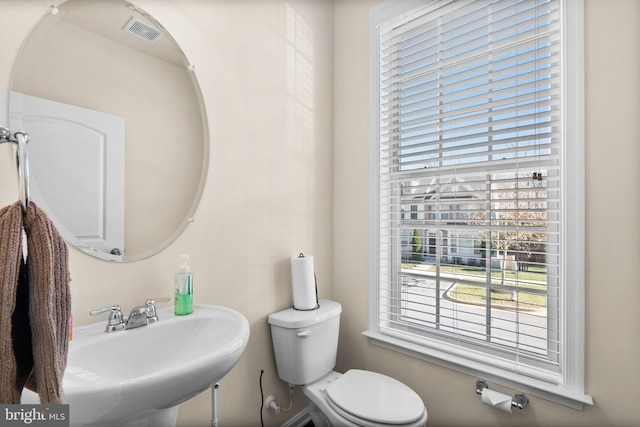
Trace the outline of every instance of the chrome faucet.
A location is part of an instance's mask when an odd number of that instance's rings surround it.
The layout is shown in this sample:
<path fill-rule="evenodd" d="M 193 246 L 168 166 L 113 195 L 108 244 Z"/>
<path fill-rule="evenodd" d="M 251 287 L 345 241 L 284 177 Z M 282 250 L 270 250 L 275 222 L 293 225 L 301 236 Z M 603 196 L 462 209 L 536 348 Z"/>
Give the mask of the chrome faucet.
<path fill-rule="evenodd" d="M 105 313 L 110 312 L 107 325 L 105 329 L 107 333 L 125 329 L 125 323 L 123 319 L 123 316 L 120 305 L 115 304 L 115 305 L 100 308 L 89 312 L 90 315 L 95 316 Z"/>
<path fill-rule="evenodd" d="M 157 322 L 158 320 L 155 302 L 167 302 L 171 300 L 170 296 L 161 298 L 151 299 L 146 300 L 145 304 L 132 309 L 125 322 L 120 305 L 114 305 L 90 311 L 90 315 L 94 316 L 109 312 L 110 313 L 105 332 L 114 332 L 120 330 L 126 330 L 136 328 Z"/>
<path fill-rule="evenodd" d="M 145 303 L 147 310 L 147 324 L 156 323 L 158 320 L 155 303 L 158 302 L 167 302 L 171 301 L 171 297 L 161 297 L 163 298 L 152 299 L 148 299 Z"/>
<path fill-rule="evenodd" d="M 147 313 L 148 311 L 146 305 L 142 306 L 138 306 L 132 309 L 129 314 L 125 323 L 125 330 L 131 329 L 147 325 Z"/>

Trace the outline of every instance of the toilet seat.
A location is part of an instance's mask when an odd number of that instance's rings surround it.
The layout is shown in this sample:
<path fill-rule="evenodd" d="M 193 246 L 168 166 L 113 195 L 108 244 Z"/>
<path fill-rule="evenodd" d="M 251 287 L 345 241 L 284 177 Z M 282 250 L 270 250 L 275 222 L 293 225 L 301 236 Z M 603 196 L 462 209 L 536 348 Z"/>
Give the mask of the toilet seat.
<path fill-rule="evenodd" d="M 425 426 L 427 416 L 425 407 L 419 396 L 410 388 L 404 384 L 390 377 L 375 372 L 352 369 L 348 371 L 339 378 L 326 387 L 326 393 L 327 401 L 332 408 L 343 417 L 356 424 L 366 427 L 371 427 L 384 425 L 405 426 Z"/>

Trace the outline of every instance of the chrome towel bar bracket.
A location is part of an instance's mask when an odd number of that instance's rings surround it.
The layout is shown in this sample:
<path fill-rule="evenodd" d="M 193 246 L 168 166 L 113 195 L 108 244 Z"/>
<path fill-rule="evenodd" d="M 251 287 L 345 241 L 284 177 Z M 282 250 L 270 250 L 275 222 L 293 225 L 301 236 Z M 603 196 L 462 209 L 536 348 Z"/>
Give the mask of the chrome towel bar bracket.
<path fill-rule="evenodd" d="M 8 142 L 17 144 L 17 166 L 20 189 L 20 196 L 23 212 L 26 212 L 30 201 L 29 178 L 29 166 L 27 149 L 26 145 L 29 141 L 29 137 L 27 133 L 23 131 L 18 131 L 13 133 L 7 128 L 3 126 L 0 126 L 0 144 Z"/>

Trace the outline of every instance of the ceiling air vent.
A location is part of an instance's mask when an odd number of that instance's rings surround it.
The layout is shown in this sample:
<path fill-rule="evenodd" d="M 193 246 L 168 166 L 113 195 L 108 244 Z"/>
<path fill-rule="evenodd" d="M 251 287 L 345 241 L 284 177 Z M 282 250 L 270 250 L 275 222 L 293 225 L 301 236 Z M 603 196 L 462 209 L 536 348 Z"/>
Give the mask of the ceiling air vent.
<path fill-rule="evenodd" d="M 162 36 L 163 32 L 154 27 L 144 23 L 132 16 L 130 20 L 127 24 L 123 29 L 128 32 L 137 36 L 149 42 L 154 43 L 158 41 Z"/>

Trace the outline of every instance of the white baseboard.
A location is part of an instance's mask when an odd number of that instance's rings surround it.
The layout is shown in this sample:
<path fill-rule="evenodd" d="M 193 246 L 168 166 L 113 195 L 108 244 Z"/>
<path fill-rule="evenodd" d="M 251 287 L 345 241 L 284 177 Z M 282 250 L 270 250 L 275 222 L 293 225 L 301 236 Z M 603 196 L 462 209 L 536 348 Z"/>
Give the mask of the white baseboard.
<path fill-rule="evenodd" d="M 300 412 L 286 422 L 280 427 L 304 427 L 307 423 L 312 422 L 308 412 L 308 408 L 306 408 Z"/>

